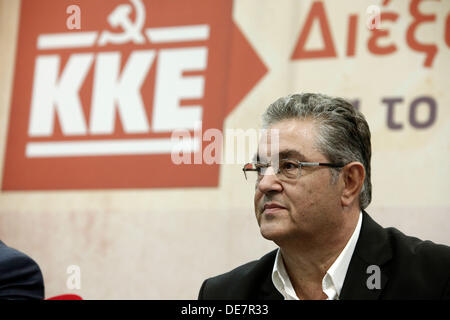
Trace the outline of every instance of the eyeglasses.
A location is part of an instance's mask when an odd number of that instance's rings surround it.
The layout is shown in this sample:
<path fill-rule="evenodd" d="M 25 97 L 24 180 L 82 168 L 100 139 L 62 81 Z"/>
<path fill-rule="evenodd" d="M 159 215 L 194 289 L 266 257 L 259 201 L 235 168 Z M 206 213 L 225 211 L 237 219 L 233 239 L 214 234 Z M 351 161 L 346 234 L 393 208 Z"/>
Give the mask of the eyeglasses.
<path fill-rule="evenodd" d="M 295 159 L 281 159 L 278 166 L 267 163 L 255 162 L 257 163 L 248 163 L 244 165 L 243 169 L 244 175 L 247 181 L 252 182 L 259 183 L 262 178 L 266 173 L 267 169 L 272 166 L 278 178 L 283 181 L 291 180 L 299 178 L 301 174 L 301 168 L 304 166 L 325 166 L 335 168 L 340 168 L 345 166 L 345 164 L 339 164 L 316 162 L 302 162 Z"/>

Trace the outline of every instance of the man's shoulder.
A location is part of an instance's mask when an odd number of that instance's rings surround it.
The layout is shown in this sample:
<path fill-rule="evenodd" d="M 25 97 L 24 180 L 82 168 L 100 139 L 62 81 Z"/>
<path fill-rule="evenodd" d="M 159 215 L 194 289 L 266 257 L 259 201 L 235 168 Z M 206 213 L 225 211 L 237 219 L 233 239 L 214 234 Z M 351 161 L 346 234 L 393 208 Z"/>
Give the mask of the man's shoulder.
<path fill-rule="evenodd" d="M 342 299 L 375 299 L 379 297 L 383 299 L 437 299 L 450 297 L 450 249 L 447 245 L 437 244 L 428 240 L 424 241 L 416 237 L 407 235 L 395 228 L 385 228 L 381 226 L 363 211 L 363 219 L 360 233 L 347 273 L 341 293 Z M 369 279 L 377 279 L 377 290 L 368 287 Z M 370 270 L 379 270 L 371 275 Z M 373 265 L 379 268 L 373 269 Z"/>
<path fill-rule="evenodd" d="M 271 276 L 271 271 L 273 267 L 277 250 L 273 250 L 259 259 L 244 264 L 226 273 L 207 279 L 203 282 L 199 295 L 199 299 L 245 299 L 251 296 L 258 288 L 254 287 L 263 284 L 267 277 Z"/>
<path fill-rule="evenodd" d="M 416 270 L 427 271 L 429 276 L 433 277 L 432 271 L 441 271 L 446 276 L 450 276 L 450 247 L 443 244 L 439 244 L 429 240 L 423 240 L 416 237 L 407 235 L 395 228 L 386 228 L 393 251 L 395 260 L 404 262 L 400 266 L 410 269 L 412 268 Z"/>
<path fill-rule="evenodd" d="M 405 235 L 397 229 L 389 228 L 390 241 L 394 252 L 393 259 L 390 270 L 392 280 L 389 281 L 388 286 L 392 289 L 384 297 L 389 298 L 392 293 L 392 298 L 396 298 L 394 292 L 403 292 L 402 297 L 410 298 L 431 299 L 450 299 L 450 247 L 442 244 L 438 244 L 428 240 L 422 240 L 415 237 Z"/>
<path fill-rule="evenodd" d="M 385 228 L 381 226 L 371 218 L 368 214 L 364 212 L 363 226 L 361 230 L 360 238 L 359 242 L 361 242 L 359 250 L 360 255 L 369 256 L 372 252 L 386 256 L 390 255 L 395 258 L 419 260 L 440 261 L 443 263 L 450 263 L 450 247 L 446 245 L 436 243 L 429 240 L 423 240 L 417 237 L 406 234 L 394 227 L 389 227 Z"/>
<path fill-rule="evenodd" d="M 387 234 L 391 245 L 394 250 L 394 254 L 406 258 L 417 260 L 427 260 L 428 263 L 435 262 L 450 264 L 450 246 L 439 244 L 429 240 L 423 240 L 413 236 L 407 235 L 395 228 L 391 227 L 389 228 L 385 228 Z"/>
<path fill-rule="evenodd" d="M 393 227 L 385 228 L 381 227 L 367 216 L 365 230 L 361 235 L 361 243 L 356 254 L 363 259 L 368 265 L 373 264 L 381 266 L 385 279 L 389 279 L 382 294 L 385 299 L 396 299 L 401 298 L 410 299 L 439 299 L 443 297 L 450 297 L 450 246 L 435 243 L 429 240 L 424 240 L 406 234 Z"/>
<path fill-rule="evenodd" d="M 30 257 L 26 254 L 18 250 L 5 245 L 1 240 L 0 243 L 0 299 L 44 299 L 44 289 L 42 273 L 37 263 Z"/>

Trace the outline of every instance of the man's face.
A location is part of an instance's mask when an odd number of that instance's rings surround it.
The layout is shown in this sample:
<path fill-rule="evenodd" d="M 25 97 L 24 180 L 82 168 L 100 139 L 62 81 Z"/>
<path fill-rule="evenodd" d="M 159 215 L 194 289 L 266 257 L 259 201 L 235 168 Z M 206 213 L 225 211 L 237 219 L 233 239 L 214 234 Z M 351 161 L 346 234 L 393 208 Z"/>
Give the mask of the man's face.
<path fill-rule="evenodd" d="M 306 166 L 301 168 L 301 175 L 297 179 L 285 180 L 281 181 L 270 167 L 268 174 L 264 175 L 256 187 L 254 200 L 256 216 L 262 236 L 279 244 L 283 241 L 295 238 L 310 239 L 326 237 L 326 232 L 331 232 L 338 227 L 341 219 L 340 210 L 340 182 L 331 184 L 331 173 L 329 168 L 316 166 Z M 329 162 L 327 158 L 315 148 L 315 141 L 317 133 L 316 124 L 311 120 L 302 120 L 292 119 L 282 121 L 269 128 L 268 132 L 272 129 L 278 130 L 279 138 L 279 159 L 289 158 L 305 162 Z M 258 152 L 259 162 L 268 162 L 275 156 L 271 154 L 271 143 L 276 143 L 268 138 L 261 140 Z"/>

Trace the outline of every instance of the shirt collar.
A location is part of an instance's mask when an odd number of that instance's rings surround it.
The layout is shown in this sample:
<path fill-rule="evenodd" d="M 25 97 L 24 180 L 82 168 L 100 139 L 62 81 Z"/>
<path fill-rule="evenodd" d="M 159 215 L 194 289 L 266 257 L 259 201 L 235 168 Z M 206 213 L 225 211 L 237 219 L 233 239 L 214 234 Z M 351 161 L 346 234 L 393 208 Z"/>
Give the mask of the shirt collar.
<path fill-rule="evenodd" d="M 329 300 L 333 300 L 339 298 L 348 268 L 360 233 L 362 221 L 362 212 L 360 210 L 358 221 L 352 235 L 344 248 L 337 258 L 328 270 L 322 281 L 322 289 L 325 294 L 327 294 Z M 276 256 L 272 273 L 272 281 L 275 287 L 283 296 L 287 300 L 298 300 L 297 296 L 285 268 L 284 262 L 281 253 L 280 249 L 278 249 Z"/>
<path fill-rule="evenodd" d="M 353 255 L 360 232 L 362 221 L 362 214 L 360 210 L 360 212 L 357 225 L 351 237 L 342 251 L 338 257 L 328 270 L 326 275 L 329 275 L 336 290 L 337 295 L 339 296 L 341 291 L 350 262 Z"/>
<path fill-rule="evenodd" d="M 285 300 L 299 300 L 296 294 L 292 284 L 286 271 L 280 249 L 278 249 L 275 260 L 274 267 L 272 273 L 272 281 L 275 287 L 283 296 Z"/>

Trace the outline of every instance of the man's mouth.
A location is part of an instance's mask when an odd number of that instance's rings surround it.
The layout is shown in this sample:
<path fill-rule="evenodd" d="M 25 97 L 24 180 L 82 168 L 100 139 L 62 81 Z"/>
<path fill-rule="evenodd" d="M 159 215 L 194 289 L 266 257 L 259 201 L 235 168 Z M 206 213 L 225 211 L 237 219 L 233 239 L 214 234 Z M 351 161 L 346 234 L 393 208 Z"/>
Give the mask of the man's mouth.
<path fill-rule="evenodd" d="M 269 202 L 265 204 L 263 208 L 263 214 L 274 214 L 278 211 L 287 209 L 285 207 L 275 202 Z"/>

